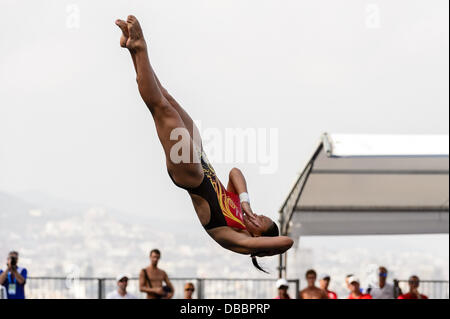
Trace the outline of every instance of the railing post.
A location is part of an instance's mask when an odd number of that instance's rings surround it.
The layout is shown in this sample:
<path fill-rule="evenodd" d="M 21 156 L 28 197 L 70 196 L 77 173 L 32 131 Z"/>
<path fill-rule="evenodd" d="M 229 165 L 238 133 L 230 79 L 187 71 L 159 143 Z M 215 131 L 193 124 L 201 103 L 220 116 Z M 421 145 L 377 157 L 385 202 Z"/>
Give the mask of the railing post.
<path fill-rule="evenodd" d="M 394 299 L 397 299 L 399 297 L 400 293 L 399 280 L 395 279 L 394 280 Z"/>
<path fill-rule="evenodd" d="M 300 281 L 298 278 L 296 281 L 295 279 L 296 291 L 296 299 L 300 299 Z"/>
<path fill-rule="evenodd" d="M 104 297 L 104 285 L 105 279 L 101 278 L 99 278 L 98 281 L 98 299 L 103 299 Z"/>
<path fill-rule="evenodd" d="M 283 258 L 281 254 L 279 256 L 279 264 L 278 269 L 279 273 L 278 277 L 280 280 L 283 276 L 284 265 L 283 264 Z"/>
<path fill-rule="evenodd" d="M 204 283 L 203 279 L 198 278 L 197 281 L 197 297 L 199 300 L 204 299 L 203 284 Z"/>

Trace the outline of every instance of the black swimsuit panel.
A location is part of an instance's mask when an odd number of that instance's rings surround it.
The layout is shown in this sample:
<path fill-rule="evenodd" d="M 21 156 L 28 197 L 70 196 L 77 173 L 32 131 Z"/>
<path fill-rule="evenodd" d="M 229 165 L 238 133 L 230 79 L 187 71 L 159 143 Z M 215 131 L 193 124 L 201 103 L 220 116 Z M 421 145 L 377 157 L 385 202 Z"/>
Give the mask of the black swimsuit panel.
<path fill-rule="evenodd" d="M 202 153 L 201 162 L 204 174 L 204 177 L 201 184 L 197 187 L 191 188 L 184 187 L 176 183 L 173 178 L 169 171 L 169 175 L 175 185 L 191 193 L 199 196 L 206 200 L 209 205 L 210 209 L 210 220 L 207 225 L 203 226 L 206 230 L 210 230 L 219 227 L 228 226 L 224 215 L 218 199 L 218 195 L 215 188 L 214 189 L 213 183 L 216 183 L 216 187 L 223 188 L 220 182 L 216 176 L 214 170 L 209 163 L 205 159 L 204 153 Z"/>

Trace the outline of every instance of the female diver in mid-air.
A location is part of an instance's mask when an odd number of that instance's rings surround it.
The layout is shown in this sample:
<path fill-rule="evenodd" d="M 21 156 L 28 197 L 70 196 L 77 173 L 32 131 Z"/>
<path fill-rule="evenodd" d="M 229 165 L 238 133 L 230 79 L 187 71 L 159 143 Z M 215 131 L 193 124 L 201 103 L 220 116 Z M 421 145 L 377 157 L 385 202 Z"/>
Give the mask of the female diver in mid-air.
<path fill-rule="evenodd" d="M 146 42 L 138 20 L 133 16 L 128 16 L 127 20 L 116 20 L 116 24 L 122 31 L 120 42 L 121 46 L 128 49 L 131 55 L 137 75 L 137 82 L 140 94 L 152 114 L 156 127 L 158 136 L 165 152 L 168 173 L 175 185 L 187 191 L 191 197 L 195 210 L 202 225 L 208 233 L 218 244 L 227 249 L 237 253 L 251 256 L 254 266 L 260 270 L 264 271 L 257 263 L 256 257 L 271 256 L 284 253 L 293 246 L 293 241 L 288 237 L 280 236 L 277 224 L 267 217 L 254 214 L 251 208 L 245 178 L 239 169 L 233 168 L 230 173 L 228 185 L 226 189 L 216 175 L 203 150 L 198 129 L 191 118 L 186 112 L 162 86 L 152 68 L 149 59 Z M 185 160 L 179 161 L 179 150 L 189 150 L 189 157 Z M 186 131 L 188 138 L 184 138 L 182 134 L 175 134 L 175 139 L 172 132 L 180 132 L 180 129 Z"/>

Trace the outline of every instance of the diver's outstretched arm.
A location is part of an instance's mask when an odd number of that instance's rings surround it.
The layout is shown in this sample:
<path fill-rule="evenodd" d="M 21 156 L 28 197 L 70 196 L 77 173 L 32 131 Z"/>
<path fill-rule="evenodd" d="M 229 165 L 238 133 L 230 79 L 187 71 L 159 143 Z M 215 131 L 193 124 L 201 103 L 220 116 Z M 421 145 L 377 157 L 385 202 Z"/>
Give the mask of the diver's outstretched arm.
<path fill-rule="evenodd" d="M 228 191 L 238 195 L 240 195 L 244 193 L 248 193 L 247 183 L 242 171 L 237 168 L 233 168 L 229 174 L 229 180 L 227 188 Z M 241 206 L 243 211 L 256 226 L 260 227 L 261 225 L 257 219 L 257 215 L 253 213 L 249 200 L 241 201 Z"/>
<path fill-rule="evenodd" d="M 248 193 L 246 180 L 242 172 L 242 171 L 237 168 L 234 168 L 230 171 L 229 176 L 229 180 L 227 188 L 228 191 L 239 195 L 243 193 Z"/>
<path fill-rule="evenodd" d="M 292 247 L 294 242 L 291 238 L 284 236 L 279 236 L 277 237 L 248 237 L 244 239 L 239 243 L 243 250 L 247 250 L 247 254 L 258 257 L 264 257 L 278 255 L 284 253 Z"/>

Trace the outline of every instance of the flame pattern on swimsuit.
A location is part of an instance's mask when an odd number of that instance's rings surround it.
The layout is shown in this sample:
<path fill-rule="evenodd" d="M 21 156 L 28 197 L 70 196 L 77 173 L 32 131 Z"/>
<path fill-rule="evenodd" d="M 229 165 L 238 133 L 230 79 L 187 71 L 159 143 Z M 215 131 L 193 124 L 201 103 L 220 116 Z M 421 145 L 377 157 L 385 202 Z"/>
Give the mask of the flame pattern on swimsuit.
<path fill-rule="evenodd" d="M 225 218 L 228 226 L 241 229 L 246 229 L 243 220 L 243 215 L 241 207 L 240 202 L 239 196 L 233 193 L 228 191 L 223 185 L 218 178 L 213 168 L 209 162 L 205 153 L 203 151 L 201 157 L 202 161 L 202 165 L 204 173 L 210 182 L 217 196 L 221 211 Z"/>
<path fill-rule="evenodd" d="M 200 196 L 208 202 L 210 209 L 211 216 L 208 224 L 203 227 L 207 230 L 210 230 L 219 227 L 227 226 L 238 229 L 245 230 L 246 228 L 243 219 L 243 214 L 239 197 L 238 195 L 228 191 L 223 185 L 218 178 L 204 151 L 202 150 L 197 150 L 197 154 L 200 159 L 204 174 L 203 182 L 197 188 L 188 188 L 178 185 L 169 174 L 175 185 L 186 190 L 190 193 Z"/>

